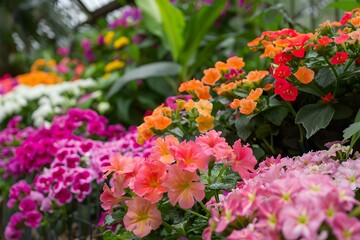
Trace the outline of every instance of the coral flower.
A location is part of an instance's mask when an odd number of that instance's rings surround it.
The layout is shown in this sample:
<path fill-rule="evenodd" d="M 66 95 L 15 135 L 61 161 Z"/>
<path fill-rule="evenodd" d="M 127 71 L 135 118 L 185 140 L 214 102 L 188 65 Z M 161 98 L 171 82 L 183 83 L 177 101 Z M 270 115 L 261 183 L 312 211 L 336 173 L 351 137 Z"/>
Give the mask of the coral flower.
<path fill-rule="evenodd" d="M 319 40 L 318 38 L 318 43 L 322 46 L 326 46 L 330 43 L 334 41 L 333 40 L 327 36 L 325 36 L 321 37 Z"/>
<path fill-rule="evenodd" d="M 254 90 L 253 88 L 250 92 L 246 99 L 256 101 L 259 99 L 263 92 L 263 89 L 261 88 L 257 88 Z"/>
<path fill-rule="evenodd" d="M 207 156 L 202 149 L 201 146 L 192 141 L 188 142 L 184 141 L 179 144 L 177 149 L 176 150 L 175 157 L 180 167 L 185 170 L 189 171 L 194 172 L 198 169 L 202 170 L 206 170 L 208 165 L 208 158 Z"/>
<path fill-rule="evenodd" d="M 215 68 L 219 70 L 220 71 L 225 71 L 229 69 L 229 67 L 226 63 L 219 61 L 215 63 Z"/>
<path fill-rule="evenodd" d="M 214 128 L 214 117 L 210 115 L 205 115 L 207 116 L 201 115 L 195 119 L 198 125 L 198 130 L 199 128 L 200 133 L 203 133 Z"/>
<path fill-rule="evenodd" d="M 116 154 L 109 158 L 110 166 L 106 166 L 102 167 L 102 170 L 104 173 L 103 177 L 105 178 L 110 174 L 113 172 L 115 172 L 119 174 L 123 174 L 130 173 L 134 171 L 135 164 L 132 158 L 133 157 L 129 157 L 123 156 L 120 154 Z"/>
<path fill-rule="evenodd" d="M 314 78 L 315 73 L 314 72 L 314 71 L 310 69 L 305 66 L 301 66 L 303 67 L 299 67 L 296 73 L 294 74 L 295 76 L 301 83 L 306 84 L 310 83 Z"/>
<path fill-rule="evenodd" d="M 242 99 L 239 101 L 240 107 L 240 113 L 248 115 L 252 113 L 255 109 L 257 105 L 257 102 L 254 101 L 250 99 Z"/>
<path fill-rule="evenodd" d="M 170 150 L 173 146 L 177 146 L 179 143 L 178 139 L 176 138 L 172 135 L 168 135 L 164 138 L 166 139 L 158 138 L 155 140 L 154 145 L 151 150 L 151 154 L 152 158 L 157 159 L 162 162 L 166 164 L 169 164 L 175 161 L 174 157 Z"/>
<path fill-rule="evenodd" d="M 202 135 L 196 138 L 196 143 L 200 145 L 204 151 L 208 156 L 214 156 L 216 161 L 219 162 L 224 160 L 230 155 L 232 151 L 231 147 L 227 144 L 226 139 L 222 137 L 220 137 L 221 133 L 222 132 L 216 132 L 215 130 L 211 130 L 204 135 Z"/>
<path fill-rule="evenodd" d="M 332 57 L 330 61 L 331 64 L 341 64 L 345 63 L 348 58 L 348 54 L 345 52 L 338 52 L 335 54 L 336 55 Z"/>
<path fill-rule="evenodd" d="M 212 98 L 212 96 L 210 94 L 210 87 L 208 86 L 204 86 L 197 88 L 194 90 L 197 97 L 198 98 L 202 100 L 208 100 Z"/>
<path fill-rule="evenodd" d="M 222 76 L 219 70 L 215 68 L 210 68 L 205 70 L 204 71 L 204 77 L 200 80 L 204 83 L 210 85 L 214 85 L 221 77 Z"/>
<path fill-rule="evenodd" d="M 160 211 L 157 209 L 155 204 L 152 204 L 147 200 L 140 197 L 134 197 L 134 199 L 127 202 L 128 210 L 124 218 L 124 223 L 125 227 L 128 231 L 132 231 L 137 237 L 141 238 L 149 234 L 151 230 L 155 230 L 160 226 L 162 222 L 161 215 Z"/>
<path fill-rule="evenodd" d="M 155 203 L 159 201 L 162 197 L 164 192 L 168 191 L 162 184 L 163 179 L 166 175 L 166 165 L 158 160 L 153 162 L 146 162 L 142 167 L 137 174 L 135 178 L 134 187 L 134 191 L 137 195 L 142 196 L 146 199 L 150 201 L 151 203 Z"/>
<path fill-rule="evenodd" d="M 355 17 L 357 18 L 352 18 L 350 21 L 353 26 L 358 27 L 360 26 L 360 17 Z"/>
<path fill-rule="evenodd" d="M 252 149 L 248 146 L 248 144 L 243 146 L 241 143 L 241 140 L 238 140 L 234 143 L 233 148 L 236 156 L 235 158 L 232 165 L 232 169 L 240 174 L 240 175 L 243 179 L 247 179 L 251 176 L 249 172 L 254 172 L 254 168 L 257 162 L 256 158 L 254 157 Z"/>
<path fill-rule="evenodd" d="M 194 79 L 190 80 L 186 82 L 183 82 L 180 86 L 178 90 L 179 92 L 183 92 L 185 91 L 189 92 L 190 91 L 194 91 L 195 89 L 203 86 L 203 83 L 201 81 Z"/>
<path fill-rule="evenodd" d="M 169 189 L 168 194 L 169 199 L 171 204 L 174 205 L 179 202 L 180 207 L 186 209 L 193 207 L 194 203 L 194 197 L 197 201 L 201 201 L 205 198 L 205 193 L 204 191 L 205 187 L 203 183 L 199 182 L 200 178 L 195 172 L 191 172 L 184 170 L 178 165 L 172 165 L 169 170 L 167 177 L 164 182 L 164 185 Z"/>
<path fill-rule="evenodd" d="M 336 44 L 340 44 L 344 43 L 347 39 L 349 39 L 350 36 L 347 34 L 341 34 L 341 35 L 335 38 L 334 41 Z"/>
<path fill-rule="evenodd" d="M 163 130 L 167 128 L 172 122 L 172 119 L 168 117 L 164 116 L 158 116 L 154 119 L 155 127 L 155 128 L 159 130 Z"/>

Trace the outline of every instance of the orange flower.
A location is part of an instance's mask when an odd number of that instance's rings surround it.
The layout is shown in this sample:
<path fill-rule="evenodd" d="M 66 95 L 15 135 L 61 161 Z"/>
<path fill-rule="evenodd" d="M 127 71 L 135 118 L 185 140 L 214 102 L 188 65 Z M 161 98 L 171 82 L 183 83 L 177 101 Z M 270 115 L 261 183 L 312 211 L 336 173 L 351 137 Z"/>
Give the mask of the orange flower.
<path fill-rule="evenodd" d="M 280 47 L 276 47 L 272 44 L 269 44 L 265 46 L 265 50 L 263 54 L 260 55 L 260 58 L 266 58 L 264 57 L 274 58 L 274 56 L 278 53 L 280 53 L 282 49 Z"/>
<path fill-rule="evenodd" d="M 170 164 L 174 162 L 176 160 L 175 159 L 172 152 L 171 151 L 172 147 L 179 145 L 179 142 L 177 138 L 172 135 L 167 135 L 164 139 L 162 138 L 157 138 L 154 143 L 153 147 L 151 149 L 151 157 L 159 161 L 166 164 Z"/>
<path fill-rule="evenodd" d="M 159 116 L 154 119 L 155 127 L 155 129 L 159 130 L 163 130 L 167 128 L 172 122 L 171 118 L 169 118 L 165 116 Z"/>
<path fill-rule="evenodd" d="M 185 108 L 186 102 L 185 100 L 181 99 L 176 99 L 175 101 L 177 105 L 177 109 L 181 110 Z"/>
<path fill-rule="evenodd" d="M 353 26 L 358 27 L 360 26 L 360 17 L 355 17 L 357 18 L 352 18 L 350 21 Z"/>
<path fill-rule="evenodd" d="M 301 83 L 306 84 L 310 83 L 314 78 L 314 74 L 315 74 L 313 70 L 309 69 L 305 66 L 301 66 L 303 67 L 299 67 L 296 73 L 294 74 L 295 76 Z"/>
<path fill-rule="evenodd" d="M 241 99 L 240 102 L 240 113 L 248 115 L 252 113 L 255 109 L 257 104 L 258 103 L 254 101 L 249 99 Z"/>
<path fill-rule="evenodd" d="M 242 60 L 244 59 L 236 56 L 233 57 L 229 57 L 231 58 L 227 59 L 227 64 L 229 67 L 230 68 L 238 69 L 242 69 L 245 65 L 244 61 Z"/>
<path fill-rule="evenodd" d="M 262 94 L 263 93 L 263 89 L 261 88 L 256 88 L 254 91 L 253 88 L 249 94 L 246 99 L 250 100 L 257 101 Z"/>
<path fill-rule="evenodd" d="M 256 48 L 260 43 L 261 40 L 263 40 L 264 36 L 259 36 L 261 37 L 258 37 L 253 40 L 247 44 L 248 48 L 249 46 L 251 50 L 256 50 Z"/>
<path fill-rule="evenodd" d="M 148 140 L 153 137 L 153 132 L 151 131 L 149 126 L 145 123 L 143 123 L 137 128 L 138 132 L 138 135 L 136 140 L 138 144 L 142 144 L 147 140 Z"/>
<path fill-rule="evenodd" d="M 208 100 L 212 98 L 212 96 L 210 94 L 210 87 L 208 86 L 203 86 L 195 89 L 196 96 L 200 99 L 204 100 Z"/>
<path fill-rule="evenodd" d="M 219 95 L 220 95 L 225 92 L 229 92 L 236 88 L 237 86 L 235 82 L 231 82 L 227 84 L 222 84 L 219 86 L 214 88 L 213 90 Z"/>
<path fill-rule="evenodd" d="M 234 99 L 232 103 L 230 103 L 230 106 L 232 109 L 236 109 L 240 107 L 240 100 L 238 99 Z"/>
<path fill-rule="evenodd" d="M 268 83 L 263 87 L 263 90 L 268 91 L 272 89 L 273 85 L 274 84 Z"/>
<path fill-rule="evenodd" d="M 226 63 L 219 61 L 215 63 L 215 68 L 219 70 L 220 71 L 225 71 L 229 69 L 229 67 Z"/>
<path fill-rule="evenodd" d="M 195 103 L 195 106 L 199 113 L 201 115 L 205 116 L 209 116 L 211 113 L 213 106 L 214 105 L 210 102 L 206 100 L 199 100 L 199 101 Z"/>
<path fill-rule="evenodd" d="M 203 133 L 214 128 L 214 123 L 213 125 L 214 117 L 210 115 L 206 116 L 201 115 L 197 118 L 196 119 L 196 123 L 197 121 L 199 131 L 202 133 Z"/>
<path fill-rule="evenodd" d="M 188 111 L 188 112 L 192 110 L 195 106 L 195 102 L 191 99 L 185 104 L 184 108 L 185 106 L 186 111 Z"/>
<path fill-rule="evenodd" d="M 40 84 L 50 85 L 60 83 L 58 82 L 62 82 L 62 78 L 58 77 L 56 74 L 52 73 L 45 72 L 41 71 L 34 71 L 29 73 L 18 75 L 17 78 L 18 79 L 20 84 L 22 84 L 30 86 L 34 86 Z"/>
<path fill-rule="evenodd" d="M 221 74 L 219 70 L 215 68 L 210 68 L 205 70 L 204 71 L 204 76 L 201 81 L 206 84 L 210 85 L 214 85 L 216 81 L 217 82 L 221 77 Z"/>
<path fill-rule="evenodd" d="M 183 82 L 180 86 L 178 90 L 179 90 L 179 92 L 189 91 L 193 91 L 197 88 L 203 86 L 203 83 L 198 80 L 194 79 L 190 80 L 186 82 Z"/>
<path fill-rule="evenodd" d="M 254 70 L 256 71 L 251 71 L 247 74 L 246 79 L 247 80 L 252 82 L 256 82 L 263 79 L 263 78 L 269 74 L 269 72 L 267 71 L 260 71 Z"/>
<path fill-rule="evenodd" d="M 170 107 L 164 107 L 160 110 L 162 110 L 162 113 L 163 115 L 168 117 L 169 116 L 170 116 L 173 111 Z"/>

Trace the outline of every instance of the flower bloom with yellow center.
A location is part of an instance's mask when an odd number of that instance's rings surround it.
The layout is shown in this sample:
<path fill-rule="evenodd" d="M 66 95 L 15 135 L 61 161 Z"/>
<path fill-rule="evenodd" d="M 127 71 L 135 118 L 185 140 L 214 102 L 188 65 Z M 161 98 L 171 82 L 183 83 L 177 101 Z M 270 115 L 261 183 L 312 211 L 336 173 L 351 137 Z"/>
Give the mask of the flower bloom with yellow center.
<path fill-rule="evenodd" d="M 105 71 L 107 72 L 111 72 L 115 70 L 123 68 L 125 66 L 125 62 L 123 61 L 118 60 L 114 60 L 114 61 L 108 63 L 105 67 Z"/>

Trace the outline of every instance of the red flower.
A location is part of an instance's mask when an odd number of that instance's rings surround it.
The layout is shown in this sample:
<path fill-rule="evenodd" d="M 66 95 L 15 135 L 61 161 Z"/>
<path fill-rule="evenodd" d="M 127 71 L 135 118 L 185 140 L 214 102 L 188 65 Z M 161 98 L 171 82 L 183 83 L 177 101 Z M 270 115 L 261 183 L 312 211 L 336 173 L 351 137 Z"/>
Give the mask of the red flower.
<path fill-rule="evenodd" d="M 345 12 L 345 13 L 340 22 L 342 25 L 346 24 L 348 21 L 349 20 L 352 18 L 352 13 L 350 12 Z"/>
<path fill-rule="evenodd" d="M 318 43 L 322 46 L 326 46 L 330 43 L 334 41 L 333 40 L 327 36 L 325 36 L 321 37 L 319 40 L 318 38 Z"/>
<path fill-rule="evenodd" d="M 345 52 L 338 52 L 335 54 L 336 55 L 332 57 L 330 61 L 331 64 L 343 64 L 348 58 L 348 54 Z"/>
<path fill-rule="evenodd" d="M 291 61 L 292 57 L 291 55 L 287 53 L 282 52 L 277 54 L 276 54 L 274 58 L 274 63 L 277 64 L 284 64 L 290 61 Z"/>
<path fill-rule="evenodd" d="M 344 43 L 347 39 L 349 39 L 350 36 L 347 34 L 341 34 L 341 35 L 335 38 L 334 41 L 336 44 L 340 44 Z"/>
<path fill-rule="evenodd" d="M 295 101 L 297 97 L 298 93 L 298 89 L 292 84 L 283 79 L 280 79 L 275 82 L 274 91 L 275 93 L 279 95 L 286 101 Z"/>
<path fill-rule="evenodd" d="M 303 47 L 303 48 L 298 49 L 294 51 L 293 50 L 293 54 L 295 57 L 302 58 L 304 57 L 306 50 L 307 49 Z"/>
<path fill-rule="evenodd" d="M 290 67 L 282 64 L 283 65 L 281 65 L 277 68 L 275 70 L 273 76 L 274 74 L 275 79 L 280 80 L 278 79 L 283 79 L 283 80 L 290 76 L 291 74 L 291 72 Z"/>
<path fill-rule="evenodd" d="M 330 103 L 334 98 L 333 94 L 331 93 L 329 93 L 323 97 L 320 98 L 322 99 L 324 103 Z"/>

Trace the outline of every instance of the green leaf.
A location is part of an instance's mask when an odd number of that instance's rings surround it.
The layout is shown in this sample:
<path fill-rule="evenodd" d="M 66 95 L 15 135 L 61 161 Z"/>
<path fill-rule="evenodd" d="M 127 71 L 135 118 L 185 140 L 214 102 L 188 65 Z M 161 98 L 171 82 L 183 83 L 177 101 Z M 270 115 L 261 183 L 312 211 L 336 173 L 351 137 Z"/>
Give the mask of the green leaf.
<path fill-rule="evenodd" d="M 134 80 L 151 78 L 154 77 L 158 77 L 173 76 L 179 74 L 181 70 L 181 66 L 175 63 L 171 62 L 156 62 L 154 63 L 146 64 L 132 70 L 126 73 L 116 81 L 107 94 L 106 97 L 109 98 L 115 94 L 117 92 L 127 83 Z"/>
<path fill-rule="evenodd" d="M 130 111 L 130 106 L 134 99 L 130 98 L 121 97 L 116 100 L 116 104 L 117 110 L 116 112 L 119 119 L 126 122 L 131 122 Z"/>
<path fill-rule="evenodd" d="M 233 189 L 235 184 L 229 183 L 213 183 L 209 185 L 208 184 L 208 189 L 213 190 L 228 190 Z"/>
<path fill-rule="evenodd" d="M 271 124 L 260 124 L 262 125 L 258 126 L 255 132 L 256 139 L 257 138 L 264 138 L 270 135 L 273 131 L 270 125 Z"/>
<path fill-rule="evenodd" d="M 331 71 L 330 67 L 324 67 L 319 70 L 320 71 L 316 74 L 315 79 L 315 80 L 321 87 L 325 88 L 329 86 L 336 81 L 336 77 L 332 71 Z"/>
<path fill-rule="evenodd" d="M 190 19 L 186 26 L 184 33 L 184 37 L 185 41 L 184 48 L 181 55 L 181 62 L 183 66 L 187 66 L 191 57 L 197 50 L 201 42 L 209 31 L 211 27 L 213 27 L 214 23 L 220 15 L 226 4 L 226 0 L 215 0 L 212 4 L 208 5 L 203 5 Z"/>
<path fill-rule="evenodd" d="M 343 131 L 343 135 L 344 139 L 348 139 L 359 132 L 360 132 L 360 122 L 356 122 L 352 124 Z"/>
<path fill-rule="evenodd" d="M 315 89 L 313 88 L 315 87 L 311 87 L 311 83 L 307 85 L 301 85 L 297 87 L 299 90 L 300 91 L 312 94 L 319 97 L 323 96 L 325 94 L 323 94 L 319 92 Z"/>
<path fill-rule="evenodd" d="M 265 111 L 263 114 L 265 118 L 266 119 L 272 123 L 277 126 L 280 126 L 287 115 L 288 115 L 289 111 L 286 107 L 280 106 L 279 107 L 271 108 Z"/>
<path fill-rule="evenodd" d="M 335 113 L 333 119 L 336 120 L 345 119 L 349 117 L 353 114 L 353 110 L 347 106 L 342 104 L 334 104 L 333 106 L 335 110 Z"/>
<path fill-rule="evenodd" d="M 157 5 L 161 15 L 162 21 L 162 27 L 166 40 L 169 45 L 172 56 L 175 61 L 178 61 L 180 53 L 182 50 L 184 44 L 183 33 L 185 26 L 185 19 L 183 14 L 180 10 L 175 7 L 167 0 L 156 0 Z"/>
<path fill-rule="evenodd" d="M 310 104 L 305 106 L 300 109 L 296 116 L 295 123 L 298 124 L 302 124 L 306 131 L 306 138 L 309 138 L 321 129 L 327 127 L 334 115 L 335 110 L 331 105 L 315 104 Z"/>
<path fill-rule="evenodd" d="M 328 5 L 330 7 L 336 8 L 337 9 L 341 9 L 345 11 L 350 11 L 355 8 L 357 8 L 359 7 L 359 3 L 355 1 L 351 1 L 341 0 L 343 1 L 335 2 L 334 2 Z"/>
<path fill-rule="evenodd" d="M 236 119 L 235 124 L 237 135 L 244 141 L 246 141 L 248 137 L 252 134 L 253 130 L 249 125 L 250 121 L 251 121 L 251 117 L 246 115 L 241 115 Z"/>

